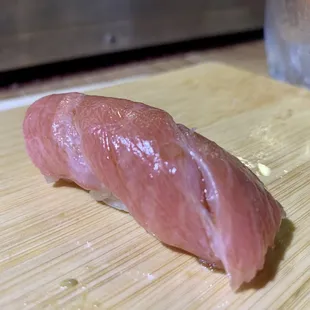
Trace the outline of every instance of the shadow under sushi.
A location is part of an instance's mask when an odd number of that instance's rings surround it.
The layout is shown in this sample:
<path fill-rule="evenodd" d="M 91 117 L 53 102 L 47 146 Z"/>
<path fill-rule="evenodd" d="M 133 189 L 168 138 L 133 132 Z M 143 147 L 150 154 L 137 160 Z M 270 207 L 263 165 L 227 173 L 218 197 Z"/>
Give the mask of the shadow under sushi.
<path fill-rule="evenodd" d="M 83 191 L 88 192 L 88 191 L 80 187 L 80 186 L 73 182 L 68 180 L 60 179 L 59 180 L 54 183 L 53 182 L 53 187 L 57 188 L 64 187 L 75 188 Z"/>
<path fill-rule="evenodd" d="M 287 218 L 283 219 L 278 233 L 275 239 L 275 244 L 274 248 L 270 248 L 267 253 L 264 267 L 250 283 L 245 283 L 239 288 L 238 293 L 249 289 L 259 289 L 263 288 L 266 284 L 274 279 L 281 261 L 284 259 L 285 253 L 293 240 L 293 236 L 295 229 L 294 223 Z"/>

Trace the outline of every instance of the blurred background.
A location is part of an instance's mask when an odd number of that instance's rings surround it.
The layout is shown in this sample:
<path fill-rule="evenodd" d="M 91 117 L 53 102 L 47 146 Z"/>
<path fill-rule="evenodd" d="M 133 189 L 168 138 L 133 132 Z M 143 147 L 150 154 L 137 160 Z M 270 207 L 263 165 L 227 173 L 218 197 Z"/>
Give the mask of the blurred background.
<path fill-rule="evenodd" d="M 8 1 L 0 0 L 1 7 L 0 16 L 0 97 L 5 98 L 22 94 L 30 94 L 35 92 L 98 83 L 148 75 L 210 60 L 218 60 L 263 74 L 267 74 L 263 44 L 264 0 L 94 0 L 90 1 L 82 0 L 14 0 Z"/>

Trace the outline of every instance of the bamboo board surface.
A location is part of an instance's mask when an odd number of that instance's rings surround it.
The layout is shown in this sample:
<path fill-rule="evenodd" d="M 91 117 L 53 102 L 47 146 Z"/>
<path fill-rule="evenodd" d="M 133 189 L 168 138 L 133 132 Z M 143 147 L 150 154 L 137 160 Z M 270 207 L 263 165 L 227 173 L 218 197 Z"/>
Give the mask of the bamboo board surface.
<path fill-rule="evenodd" d="M 162 108 L 171 113 L 177 122 L 183 123 L 215 141 L 247 163 L 256 173 L 260 173 L 258 163 L 269 167 L 270 176 L 259 174 L 270 191 L 284 205 L 288 218 L 283 223 L 277 238 L 275 249 L 267 254 L 266 265 L 251 284 L 244 286 L 240 292 L 232 293 L 226 275 L 208 269 L 197 262 L 194 257 L 166 247 L 144 231 L 129 215 L 93 201 L 88 193 L 73 186 L 46 184 L 43 178 L 27 157 L 22 137 L 21 126 L 26 107 L 0 112 L 0 309 L 261 309 L 310 309 L 310 92 L 273 81 L 267 78 L 216 63 L 208 63 L 93 92 L 93 94 L 129 98 Z"/>

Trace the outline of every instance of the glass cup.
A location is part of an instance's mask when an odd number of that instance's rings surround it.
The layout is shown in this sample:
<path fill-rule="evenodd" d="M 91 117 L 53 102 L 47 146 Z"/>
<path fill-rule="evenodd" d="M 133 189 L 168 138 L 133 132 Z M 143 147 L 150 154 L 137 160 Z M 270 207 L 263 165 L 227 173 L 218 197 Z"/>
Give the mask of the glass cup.
<path fill-rule="evenodd" d="M 304 86 L 310 89 L 310 0 L 266 0 L 264 33 L 265 31 L 265 48 L 269 73 L 273 78 L 287 82 L 292 84 Z"/>

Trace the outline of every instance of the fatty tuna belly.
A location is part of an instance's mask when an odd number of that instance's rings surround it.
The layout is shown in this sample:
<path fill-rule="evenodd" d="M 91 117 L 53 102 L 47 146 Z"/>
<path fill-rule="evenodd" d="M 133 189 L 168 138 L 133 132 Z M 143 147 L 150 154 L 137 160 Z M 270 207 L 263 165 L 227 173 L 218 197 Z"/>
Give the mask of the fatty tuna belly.
<path fill-rule="evenodd" d="M 83 151 L 98 179 L 108 187 L 126 206 L 128 210 L 138 223 L 162 242 L 172 246 L 180 248 L 212 263 L 221 265 L 220 261 L 214 254 L 209 245 L 208 228 L 205 218 L 206 207 L 203 203 L 203 181 L 195 163 L 185 149 L 182 138 L 176 125 L 172 119 L 167 113 L 157 109 L 152 110 L 148 107 L 139 107 L 136 112 L 132 112 L 130 122 L 126 118 L 122 127 L 122 120 L 113 123 L 109 117 L 110 113 L 97 114 L 88 122 L 86 115 L 92 107 L 88 105 L 88 109 L 80 107 L 76 122 L 80 129 Z M 119 109 L 120 117 L 127 111 Z"/>

